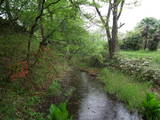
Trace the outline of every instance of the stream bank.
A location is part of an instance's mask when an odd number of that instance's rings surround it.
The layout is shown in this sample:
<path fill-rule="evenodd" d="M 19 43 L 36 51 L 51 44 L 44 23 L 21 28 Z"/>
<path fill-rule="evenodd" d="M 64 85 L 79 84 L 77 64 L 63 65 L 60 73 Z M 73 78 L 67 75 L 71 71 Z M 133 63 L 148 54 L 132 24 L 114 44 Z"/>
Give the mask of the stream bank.
<path fill-rule="evenodd" d="M 112 100 L 103 90 L 103 86 L 94 79 L 96 78 L 89 75 L 85 72 L 76 72 L 77 75 L 76 79 L 73 79 L 72 82 L 73 85 L 76 89 L 69 101 L 69 111 L 73 114 L 76 119 L 77 120 L 140 120 L 140 118 L 137 112 L 131 113 L 125 108 L 123 103 L 119 102 L 120 101 Z"/>

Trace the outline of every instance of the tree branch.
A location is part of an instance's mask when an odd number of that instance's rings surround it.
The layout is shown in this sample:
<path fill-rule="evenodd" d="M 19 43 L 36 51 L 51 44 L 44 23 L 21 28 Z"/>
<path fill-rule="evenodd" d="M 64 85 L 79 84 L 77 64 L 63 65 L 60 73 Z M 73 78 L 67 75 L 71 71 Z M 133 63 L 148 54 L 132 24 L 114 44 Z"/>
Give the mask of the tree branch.
<path fill-rule="evenodd" d="M 106 32 L 109 39 L 111 39 L 111 35 L 109 27 L 109 21 L 111 13 L 112 7 L 112 5 L 111 0 L 109 0 L 109 6 L 106 20 Z"/>
<path fill-rule="evenodd" d="M 107 16 L 106 23 L 109 22 L 111 12 L 112 8 L 112 5 L 111 0 L 109 0 L 109 6 Z"/>
<path fill-rule="evenodd" d="M 46 9 L 51 6 L 51 5 L 56 4 L 62 0 L 57 0 L 57 1 L 50 3 L 46 6 L 45 5 L 45 9 Z"/>
<path fill-rule="evenodd" d="M 120 11 L 117 17 L 117 19 L 119 19 L 123 10 L 123 5 L 124 7 L 125 0 L 122 0 L 120 8 Z"/>
<path fill-rule="evenodd" d="M 34 32 L 34 30 L 39 20 L 43 14 L 44 8 L 44 6 L 45 0 L 42 0 L 42 2 L 39 14 L 35 19 L 35 20 L 31 28 L 30 33 L 31 34 L 35 33 Z"/>
<path fill-rule="evenodd" d="M 104 19 L 103 20 L 103 16 L 102 16 L 100 11 L 97 6 L 94 6 L 97 12 L 99 17 L 100 17 L 101 20 L 103 25 L 106 26 L 106 23 Z M 95 3 L 95 0 L 92 1 Z"/>
<path fill-rule="evenodd" d="M 119 29 L 125 25 L 125 23 L 120 23 L 120 26 L 117 28 Z"/>
<path fill-rule="evenodd" d="M 31 43 L 32 34 L 33 36 L 35 29 L 35 27 L 36 27 L 38 22 L 42 16 L 43 14 L 44 8 L 45 0 L 42 0 L 42 3 L 39 3 L 40 7 L 41 6 L 39 14 L 35 19 L 35 20 L 31 27 L 30 32 L 28 43 L 28 47 L 27 60 L 29 64 L 30 55 Z"/>

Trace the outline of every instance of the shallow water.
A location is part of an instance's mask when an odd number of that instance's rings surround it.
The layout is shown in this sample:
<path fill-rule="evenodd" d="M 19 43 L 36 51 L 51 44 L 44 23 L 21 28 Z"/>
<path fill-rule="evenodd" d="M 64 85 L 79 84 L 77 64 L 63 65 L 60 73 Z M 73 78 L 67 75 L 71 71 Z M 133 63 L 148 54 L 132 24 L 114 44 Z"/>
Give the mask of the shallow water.
<path fill-rule="evenodd" d="M 83 71 L 80 75 L 81 82 L 78 85 L 77 91 L 78 89 L 79 93 L 78 91 L 79 97 L 77 100 L 78 105 L 77 118 L 79 120 L 140 120 L 137 113 L 131 113 L 125 108 L 123 104 L 117 101 L 110 99 L 107 95 L 103 90 L 102 85 L 97 82 L 94 80 L 89 76 L 85 73 Z"/>

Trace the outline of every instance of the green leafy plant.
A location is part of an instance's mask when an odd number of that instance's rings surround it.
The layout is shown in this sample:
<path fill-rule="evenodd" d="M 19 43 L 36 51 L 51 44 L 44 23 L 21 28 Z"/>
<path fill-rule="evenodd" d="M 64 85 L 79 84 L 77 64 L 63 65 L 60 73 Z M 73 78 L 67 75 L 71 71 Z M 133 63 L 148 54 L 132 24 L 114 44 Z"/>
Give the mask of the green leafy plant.
<path fill-rule="evenodd" d="M 155 94 L 147 94 L 146 100 L 145 101 L 143 105 L 144 109 L 143 111 L 144 119 L 147 120 L 159 120 L 160 118 L 160 101 L 156 96 Z"/>
<path fill-rule="evenodd" d="M 61 103 L 61 104 L 57 106 L 53 104 L 51 106 L 49 111 L 50 111 L 49 117 L 48 115 L 49 120 L 72 120 L 72 118 L 69 114 L 68 110 L 67 109 L 67 104 L 65 103 Z"/>

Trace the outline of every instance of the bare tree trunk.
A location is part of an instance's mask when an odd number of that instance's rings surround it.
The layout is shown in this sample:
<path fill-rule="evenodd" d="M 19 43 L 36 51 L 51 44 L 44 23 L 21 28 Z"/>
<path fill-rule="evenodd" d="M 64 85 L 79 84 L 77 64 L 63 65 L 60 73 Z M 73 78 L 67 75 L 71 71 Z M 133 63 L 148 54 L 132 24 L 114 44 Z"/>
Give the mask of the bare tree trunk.
<path fill-rule="evenodd" d="M 144 50 L 146 50 L 148 45 L 148 37 L 145 37 L 144 40 Z"/>
<path fill-rule="evenodd" d="M 118 13 L 117 8 L 118 8 L 117 1 L 119 0 L 114 0 L 113 7 L 113 18 L 112 33 L 112 38 L 110 42 L 110 58 L 114 58 L 113 57 L 115 53 L 116 49 L 117 45 L 116 47 L 118 40 L 117 41 L 118 37 L 117 38 L 118 31 L 118 24 L 117 26 L 118 20 L 118 15 L 117 11 Z"/>

